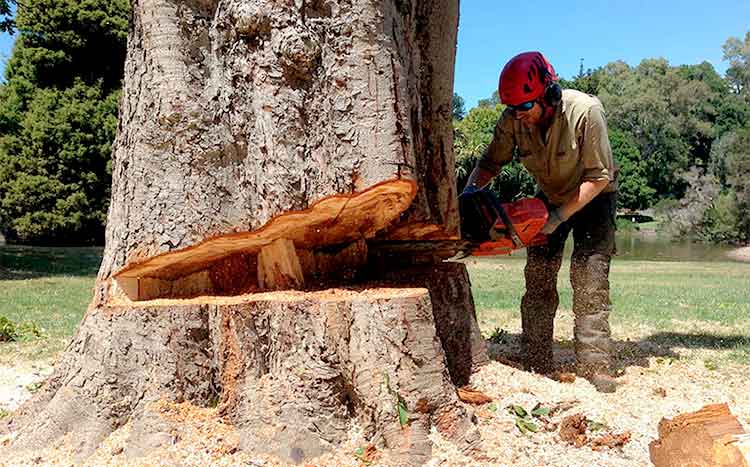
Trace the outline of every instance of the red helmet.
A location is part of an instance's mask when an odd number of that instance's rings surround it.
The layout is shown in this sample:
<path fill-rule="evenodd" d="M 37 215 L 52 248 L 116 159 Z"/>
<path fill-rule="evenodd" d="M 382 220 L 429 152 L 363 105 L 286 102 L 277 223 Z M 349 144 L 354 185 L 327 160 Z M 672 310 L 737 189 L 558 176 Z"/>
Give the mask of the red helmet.
<path fill-rule="evenodd" d="M 507 63 L 500 74 L 499 85 L 499 94 L 501 103 L 508 105 L 517 105 L 538 99 L 545 94 L 547 86 L 558 79 L 552 66 L 541 52 L 526 52 L 515 56 Z"/>

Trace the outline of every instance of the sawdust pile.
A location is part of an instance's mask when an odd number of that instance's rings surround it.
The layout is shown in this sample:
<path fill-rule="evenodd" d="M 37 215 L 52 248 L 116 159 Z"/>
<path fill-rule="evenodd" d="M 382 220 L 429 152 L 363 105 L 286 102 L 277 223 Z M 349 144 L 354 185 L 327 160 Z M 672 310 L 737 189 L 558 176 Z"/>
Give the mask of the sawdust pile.
<path fill-rule="evenodd" d="M 619 379 L 621 386 L 615 394 L 599 394 L 584 378 L 564 383 L 493 362 L 474 375 L 471 388 L 464 388 L 470 406 L 475 412 L 483 443 L 481 459 L 467 457 L 436 432 L 430 434 L 435 447 L 429 466 L 600 467 L 638 467 L 649 465 L 648 443 L 657 437 L 657 424 L 661 418 L 696 410 L 707 404 L 727 402 L 735 415 L 747 426 L 750 421 L 750 381 L 745 367 L 725 368 L 718 372 L 678 361 L 665 364 L 651 357 L 648 367 L 631 366 Z M 11 460 L 0 457 L 0 466 L 17 466 L 252 466 L 278 467 L 285 464 L 272 458 L 241 451 L 236 431 L 218 417 L 215 409 L 161 402 L 150 407 L 154 412 L 171 422 L 176 428 L 159 450 L 143 458 L 127 459 L 127 441 L 131 425 L 125 425 L 108 437 L 93 457 L 85 463 L 74 463 L 71 446 L 74 440 L 65 440 L 56 446 Z M 388 466 L 393 464 L 353 425 L 347 442 L 334 452 L 302 465 L 321 467 L 341 467 Z M 0 452 L 8 437 L 0 440 Z"/>

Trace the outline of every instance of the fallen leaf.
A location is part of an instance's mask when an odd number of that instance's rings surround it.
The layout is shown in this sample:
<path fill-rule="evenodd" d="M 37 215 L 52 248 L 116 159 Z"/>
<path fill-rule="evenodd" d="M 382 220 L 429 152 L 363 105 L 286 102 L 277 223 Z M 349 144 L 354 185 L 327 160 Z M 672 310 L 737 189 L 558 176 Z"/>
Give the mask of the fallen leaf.
<path fill-rule="evenodd" d="M 472 404 L 479 405 L 492 402 L 493 399 L 480 391 L 474 389 L 468 386 L 457 389 L 458 396 L 461 401 Z"/>

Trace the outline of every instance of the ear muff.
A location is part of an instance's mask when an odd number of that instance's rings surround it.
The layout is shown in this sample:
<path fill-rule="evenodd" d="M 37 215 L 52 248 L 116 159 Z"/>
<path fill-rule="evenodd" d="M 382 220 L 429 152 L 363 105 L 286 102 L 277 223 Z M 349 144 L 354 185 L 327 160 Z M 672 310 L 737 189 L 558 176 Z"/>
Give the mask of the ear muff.
<path fill-rule="evenodd" d="M 544 98 L 545 103 L 550 106 L 553 106 L 560 102 L 562 97 L 562 88 L 557 82 L 553 81 L 547 85 L 545 89 Z"/>

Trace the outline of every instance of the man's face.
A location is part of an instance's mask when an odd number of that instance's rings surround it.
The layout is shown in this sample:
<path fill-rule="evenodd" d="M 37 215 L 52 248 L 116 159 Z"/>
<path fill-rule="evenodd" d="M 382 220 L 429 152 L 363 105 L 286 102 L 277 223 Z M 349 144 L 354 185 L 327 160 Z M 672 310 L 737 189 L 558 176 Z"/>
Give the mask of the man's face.
<path fill-rule="evenodd" d="M 542 114 L 542 108 L 539 103 L 535 102 L 532 108 L 526 111 L 517 110 L 519 109 L 514 110 L 514 118 L 521 121 L 523 125 L 529 128 L 536 126 L 541 120 Z"/>

